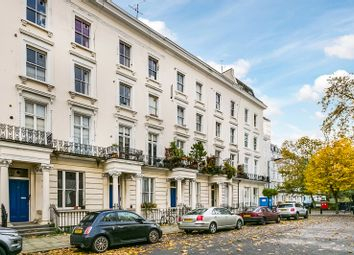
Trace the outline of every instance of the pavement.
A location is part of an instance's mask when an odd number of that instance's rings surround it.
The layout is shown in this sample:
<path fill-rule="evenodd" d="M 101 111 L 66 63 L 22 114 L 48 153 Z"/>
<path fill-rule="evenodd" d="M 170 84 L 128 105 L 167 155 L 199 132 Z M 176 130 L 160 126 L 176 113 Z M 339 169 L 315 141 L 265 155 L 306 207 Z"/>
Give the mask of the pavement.
<path fill-rule="evenodd" d="M 66 248 L 70 247 L 70 234 L 61 234 L 45 236 L 35 237 L 24 237 L 23 240 L 23 248 L 22 253 L 24 254 L 28 253 L 41 252 L 58 249 Z M 163 234 L 167 234 L 176 233 L 180 231 L 177 226 L 176 224 L 172 225 L 161 226 L 163 233 Z"/>

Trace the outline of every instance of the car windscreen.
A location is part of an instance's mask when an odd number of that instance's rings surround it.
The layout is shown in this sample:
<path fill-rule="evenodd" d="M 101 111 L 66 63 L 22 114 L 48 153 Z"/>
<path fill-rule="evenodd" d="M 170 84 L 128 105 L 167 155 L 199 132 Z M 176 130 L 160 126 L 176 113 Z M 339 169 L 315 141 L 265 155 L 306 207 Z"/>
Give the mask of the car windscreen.
<path fill-rule="evenodd" d="M 277 207 L 280 208 L 289 208 L 294 207 L 293 204 L 281 204 Z"/>
<path fill-rule="evenodd" d="M 80 221 L 80 225 L 87 225 L 92 224 L 97 217 L 98 215 L 98 213 L 96 213 L 92 212 L 94 213 L 89 213 Z"/>
<path fill-rule="evenodd" d="M 200 215 L 207 211 L 208 210 L 204 208 L 201 208 L 197 209 L 187 212 L 186 215 Z"/>

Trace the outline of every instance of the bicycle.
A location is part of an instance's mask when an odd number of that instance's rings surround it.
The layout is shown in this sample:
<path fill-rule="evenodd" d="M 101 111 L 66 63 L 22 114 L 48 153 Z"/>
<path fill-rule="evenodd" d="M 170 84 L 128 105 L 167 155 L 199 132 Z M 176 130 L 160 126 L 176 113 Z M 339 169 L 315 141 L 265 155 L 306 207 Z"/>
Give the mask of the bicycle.
<path fill-rule="evenodd" d="M 170 211 L 165 212 L 161 217 L 160 220 L 160 224 L 163 225 L 168 225 L 166 224 L 170 225 L 175 223 L 175 215 L 174 217 Z"/>

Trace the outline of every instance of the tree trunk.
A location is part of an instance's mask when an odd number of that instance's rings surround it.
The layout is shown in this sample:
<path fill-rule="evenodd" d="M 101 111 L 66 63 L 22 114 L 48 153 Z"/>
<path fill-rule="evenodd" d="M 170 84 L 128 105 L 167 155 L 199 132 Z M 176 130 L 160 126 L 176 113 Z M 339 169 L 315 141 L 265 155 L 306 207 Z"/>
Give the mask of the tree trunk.
<path fill-rule="evenodd" d="M 337 192 L 333 192 L 333 195 L 335 200 L 335 204 L 336 214 L 339 214 L 338 199 L 338 192 L 336 191 Z"/>

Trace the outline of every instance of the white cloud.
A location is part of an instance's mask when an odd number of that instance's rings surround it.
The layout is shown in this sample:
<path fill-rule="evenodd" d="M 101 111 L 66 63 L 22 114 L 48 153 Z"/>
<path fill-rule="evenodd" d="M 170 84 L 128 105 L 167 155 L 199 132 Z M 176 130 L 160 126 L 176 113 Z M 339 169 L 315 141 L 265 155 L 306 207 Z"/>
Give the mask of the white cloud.
<path fill-rule="evenodd" d="M 314 101 L 318 101 L 322 95 L 324 91 L 329 85 L 328 80 L 330 77 L 347 75 L 349 74 L 347 71 L 343 70 L 338 70 L 332 74 L 328 74 L 322 75 L 316 78 L 313 85 L 306 84 L 302 86 L 299 90 L 297 94 L 297 99 L 300 101 L 307 101 L 305 100 Z"/>
<path fill-rule="evenodd" d="M 326 55 L 331 56 L 337 57 L 343 59 L 354 59 L 354 34 L 350 34 L 352 35 L 347 35 L 339 37 L 335 39 L 333 45 L 324 48 Z"/>
<path fill-rule="evenodd" d="M 169 29 L 164 21 L 153 21 L 143 18 L 139 18 L 139 20 L 147 25 L 161 34 L 166 37 L 167 37 L 175 42 L 177 38 L 176 34 Z"/>
<path fill-rule="evenodd" d="M 213 61 L 206 61 L 208 64 L 217 70 L 221 72 L 221 66 L 223 67 L 223 71 L 225 71 L 231 68 L 233 68 L 234 69 L 236 78 L 240 79 L 244 79 L 248 73 L 251 67 L 251 63 L 247 60 L 241 58 L 230 64 L 225 64 L 217 63 Z"/>
<path fill-rule="evenodd" d="M 325 114 L 323 112 L 317 111 L 315 113 L 315 117 L 320 120 L 323 120 L 325 118 Z"/>

